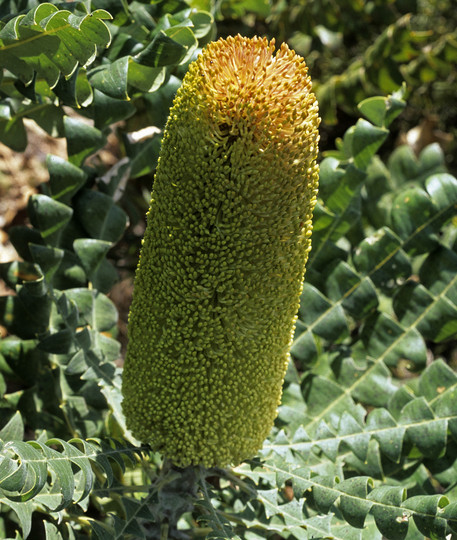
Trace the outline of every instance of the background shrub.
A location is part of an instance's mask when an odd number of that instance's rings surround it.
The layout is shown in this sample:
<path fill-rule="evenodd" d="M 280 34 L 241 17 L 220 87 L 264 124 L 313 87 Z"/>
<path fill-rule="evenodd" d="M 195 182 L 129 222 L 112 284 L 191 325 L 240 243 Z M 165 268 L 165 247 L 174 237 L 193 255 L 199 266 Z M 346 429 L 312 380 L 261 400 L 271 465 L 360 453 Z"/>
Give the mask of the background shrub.
<path fill-rule="evenodd" d="M 0 320 L 4 336 L 0 343 L 0 537 L 61 539 L 86 538 L 241 538 L 442 539 L 457 532 L 457 377 L 455 372 L 457 323 L 456 232 L 457 184 L 452 134 L 455 130 L 455 14 L 450 2 L 332 2 L 196 1 L 122 2 L 107 0 L 71 3 L 44 3 L 10 0 L 0 5 L 0 142 L 17 153 L 28 149 L 31 120 L 53 137 L 65 140 L 67 157 L 48 156 L 46 163 L 49 178 L 6 229 L 19 257 L 0 265 L 0 275 L 10 292 L 0 297 Z M 190 61 L 210 39 L 238 31 L 246 35 L 261 34 L 287 41 L 307 58 L 323 114 L 320 200 L 315 213 L 313 243 L 278 421 L 258 457 L 233 469 L 177 468 L 135 440 L 127 430 L 120 410 L 125 298 L 115 282 L 134 270 L 160 144 L 160 136 L 171 102 Z M 399 144 L 398 136 L 419 128 L 416 147 Z M 3 195 L 14 188 L 14 179 L 2 174 Z"/>

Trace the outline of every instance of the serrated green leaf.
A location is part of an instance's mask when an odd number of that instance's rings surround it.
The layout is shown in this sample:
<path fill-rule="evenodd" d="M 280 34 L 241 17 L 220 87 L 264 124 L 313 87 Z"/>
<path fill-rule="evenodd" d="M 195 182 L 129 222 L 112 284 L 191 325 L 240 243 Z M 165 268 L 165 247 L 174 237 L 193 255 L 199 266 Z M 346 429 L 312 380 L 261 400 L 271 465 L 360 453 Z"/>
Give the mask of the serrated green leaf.
<path fill-rule="evenodd" d="M 73 74 L 69 77 L 64 77 L 61 75 L 57 84 L 53 89 L 54 94 L 58 97 L 61 102 L 66 105 L 77 109 L 89 106 L 93 100 L 93 90 L 88 80 L 86 72 L 87 71 L 77 68 Z"/>
<path fill-rule="evenodd" d="M 374 126 L 368 122 L 362 119 L 359 119 L 352 135 L 352 151 L 356 167 L 363 170 L 367 167 L 371 159 L 386 139 L 388 135 L 388 130 Z"/>
<path fill-rule="evenodd" d="M 192 21 L 192 31 L 194 35 L 198 40 L 206 36 L 211 30 L 213 26 L 214 22 L 213 16 L 209 13 L 205 11 L 195 11 L 193 9 L 188 18 Z"/>
<path fill-rule="evenodd" d="M 72 288 L 80 286 L 85 286 L 87 283 L 87 278 L 85 273 L 76 254 L 66 249 L 64 251 L 64 256 L 60 266 L 54 277 L 53 284 L 56 289 L 61 289 Z"/>
<path fill-rule="evenodd" d="M 0 276 L 13 290 L 19 284 L 25 281 L 41 279 L 42 273 L 38 267 L 35 264 L 21 261 L 13 261 L 6 263 L 0 263 Z"/>
<path fill-rule="evenodd" d="M 0 141 L 15 151 L 20 152 L 24 151 L 27 145 L 27 136 L 22 117 L 16 116 L 16 112 L 12 104 L 9 100 L 3 100 L 0 104 Z"/>
<path fill-rule="evenodd" d="M 43 240 L 52 246 L 58 246 L 64 228 L 72 217 L 73 213 L 72 208 L 45 195 L 35 194 L 30 197 L 28 205 L 29 214 L 33 225 L 39 230 Z"/>
<path fill-rule="evenodd" d="M 89 280 L 92 281 L 104 258 L 112 245 L 111 242 L 107 242 L 102 240 L 79 238 L 74 241 L 73 245 L 75 252 L 78 256 Z"/>
<path fill-rule="evenodd" d="M 441 360 L 434 360 L 427 368 L 420 380 L 419 387 L 421 394 L 429 401 L 444 397 L 447 390 L 452 389 L 457 386 L 457 374 L 445 363 Z"/>
<path fill-rule="evenodd" d="M 378 127 L 384 127 L 384 123 L 386 110 L 386 104 L 387 99 L 379 96 L 375 96 L 364 100 L 358 104 L 358 108 L 365 117 L 373 124 Z"/>
<path fill-rule="evenodd" d="M 100 540 L 112 540 L 113 538 L 113 530 L 107 527 L 105 524 L 103 525 L 92 519 L 90 521 L 91 528 L 93 533 L 95 533 L 96 537 Z"/>
<path fill-rule="evenodd" d="M 404 252 L 400 238 L 387 227 L 383 227 L 363 240 L 357 247 L 353 256 L 353 261 L 355 266 L 358 271 L 369 275 L 374 284 L 380 287 L 388 289 L 393 287 L 398 278 L 405 278 L 411 276 L 411 264 L 410 260 Z"/>
<path fill-rule="evenodd" d="M 378 304 L 378 300 L 376 292 L 370 279 L 366 277 L 361 279 L 347 263 L 342 261 L 333 265 L 333 268 L 329 269 L 326 279 L 327 283 L 327 293 L 329 298 L 334 301 L 342 301 L 341 305 L 350 315 L 356 319 L 361 319 L 367 316 L 369 312 L 375 309 Z"/>
<path fill-rule="evenodd" d="M 357 344 L 356 351 L 361 350 L 361 354 L 365 356 L 368 352 L 373 361 L 382 361 L 389 366 L 395 366 L 400 359 L 407 359 L 412 362 L 418 368 L 424 366 L 427 358 L 426 348 L 424 339 L 417 329 L 410 323 L 418 321 L 414 318 L 404 321 L 400 318 L 402 325 L 401 325 L 385 313 L 381 313 L 375 315 L 366 321 L 362 335 L 362 343 Z M 363 350 L 361 346 L 363 342 Z"/>
<path fill-rule="evenodd" d="M 0 432 L 0 440 L 6 442 L 14 440 L 23 440 L 24 436 L 24 425 L 22 417 L 18 410 L 1 429 Z"/>
<path fill-rule="evenodd" d="M 99 130 L 78 119 L 74 118 L 64 117 L 65 134 L 67 142 L 68 159 L 70 163 L 78 167 L 82 165 L 86 158 L 102 148 L 106 143 L 106 136 Z"/>
<path fill-rule="evenodd" d="M 31 499 L 39 493 L 45 484 L 47 476 L 46 465 L 40 458 L 40 453 L 31 447 L 28 443 L 20 441 L 10 441 L 4 445 L 4 451 L 10 450 L 16 454 L 20 459 L 17 469 L 12 473 L 0 480 L 0 486 L 11 500 L 17 502 L 25 502 Z"/>
<path fill-rule="evenodd" d="M 347 324 L 343 309 L 339 304 L 333 305 L 318 289 L 305 282 L 300 300 L 299 317 L 300 320 L 306 328 L 310 328 L 314 333 L 334 342 L 347 335 Z"/>
<path fill-rule="evenodd" d="M 401 145 L 393 151 L 388 160 L 388 167 L 393 180 L 398 187 L 405 184 L 420 177 L 420 169 L 415 155 L 411 147 L 407 145 Z"/>
<path fill-rule="evenodd" d="M 447 532 L 446 520 L 437 515 L 441 510 L 449 504 L 449 500 L 445 496 L 439 495 L 425 497 L 421 496 L 412 497 L 403 502 L 402 507 L 406 509 L 415 511 L 413 517 L 416 525 L 423 534 L 429 537 L 444 538 Z"/>
<path fill-rule="evenodd" d="M 457 531 L 457 503 L 455 502 L 449 504 L 441 509 L 441 517 L 447 519 L 450 528 L 455 534 Z"/>
<path fill-rule="evenodd" d="M 46 536 L 46 540 L 64 540 L 64 538 L 56 526 L 52 523 L 48 521 L 44 521 L 43 523 L 45 531 Z"/>
<path fill-rule="evenodd" d="M 380 486 L 375 488 L 369 493 L 367 498 L 372 501 L 382 503 L 380 504 L 373 504 L 372 511 L 378 529 L 389 539 L 397 539 L 405 538 L 408 530 L 408 519 L 403 516 L 404 512 L 400 507 L 406 496 L 406 492 L 402 487 L 384 486 Z"/>
<path fill-rule="evenodd" d="M 71 375 L 78 374 L 82 373 L 87 370 L 88 366 L 85 360 L 85 355 L 84 350 L 80 349 L 74 354 L 65 369 L 66 373 Z"/>
<path fill-rule="evenodd" d="M 378 441 L 381 452 L 390 458 L 393 462 L 399 462 L 402 450 L 403 443 L 403 439 L 405 435 L 406 428 L 398 425 L 387 410 L 379 408 L 371 411 L 367 418 L 366 429 L 370 431 L 373 430 L 373 436 Z"/>
<path fill-rule="evenodd" d="M 102 65 L 95 69 L 90 73 L 89 78 L 91 85 L 98 90 L 114 99 L 125 100 L 129 99 L 128 92 L 128 81 L 129 57 L 123 57 L 107 65 Z"/>
<path fill-rule="evenodd" d="M 62 108 L 51 103 L 46 103 L 38 104 L 34 103 L 26 107 L 22 107 L 18 113 L 34 120 L 37 124 L 41 128 L 52 137 L 64 137 L 64 126 L 63 122 L 64 114 Z"/>
<path fill-rule="evenodd" d="M 7 500 L 5 497 L 0 497 L 0 502 L 6 505 L 12 509 L 17 516 L 20 526 L 22 530 L 22 535 L 21 537 L 17 531 L 15 540 L 22 540 L 22 538 L 26 539 L 29 535 L 31 531 L 32 527 L 32 515 L 34 508 L 32 501 L 22 502 L 15 502 Z"/>
<path fill-rule="evenodd" d="M 50 439 L 45 442 L 32 441 L 25 443 L 14 441 L 3 446 L 0 450 L 0 485 L 5 491 L 1 502 L 12 508 L 19 516 L 25 537 L 30 529 L 29 522 L 34 506 L 27 503 L 34 499 L 38 505 L 47 507 L 54 512 L 85 500 L 94 486 L 95 476 L 91 467 L 98 469 L 99 479 L 106 473 L 112 481 L 113 473 L 110 460 L 114 459 L 121 468 L 125 469 L 123 457 L 129 459 L 131 463 L 135 463 L 134 455 L 141 450 L 115 441 L 111 444 L 94 441 L 89 442 L 74 438 L 68 442 L 58 439 Z M 19 508 L 14 499 L 22 500 Z M 16 460 L 8 456 L 17 455 Z M 138 514 L 144 515 L 141 510 Z"/>
<path fill-rule="evenodd" d="M 302 382 L 302 392 L 308 407 L 307 413 L 311 420 L 310 425 L 319 425 L 320 421 L 334 415 L 338 415 L 354 406 L 352 400 L 345 390 L 335 383 L 323 377 L 307 375 Z"/>
<path fill-rule="evenodd" d="M 136 108 L 131 102 L 125 101 L 115 100 L 95 89 L 93 102 L 91 108 L 93 112 L 94 124 L 96 128 L 101 130 L 121 120 L 127 119 L 136 112 Z"/>
<path fill-rule="evenodd" d="M 165 31 L 161 30 L 157 33 L 149 45 L 142 51 L 134 57 L 134 60 L 140 64 L 151 67 L 160 67 L 172 64 L 177 64 L 184 60 L 190 48 L 196 45 L 196 40 L 191 30 L 185 27 L 171 27 Z"/>
<path fill-rule="evenodd" d="M 161 138 L 155 135 L 153 137 L 130 146 L 128 150 L 129 155 L 131 158 L 131 172 L 130 174 L 131 178 L 137 178 L 144 175 L 149 174 L 154 171 L 157 165 L 161 146 Z"/>
<path fill-rule="evenodd" d="M 404 250 L 412 254 L 418 254 L 430 251 L 437 245 L 437 238 L 431 225 L 433 218 L 437 213 L 437 209 L 433 201 L 425 191 L 417 187 L 414 187 L 403 191 L 394 199 L 391 214 L 391 221 L 393 230 L 398 236 L 407 241 L 404 246 Z"/>
<path fill-rule="evenodd" d="M 25 226 L 13 226 L 9 231 L 9 237 L 11 242 L 20 256 L 24 259 L 28 261 L 32 259 L 29 248 L 29 243 L 31 242 L 35 244 L 45 244 L 39 230 Z"/>
<path fill-rule="evenodd" d="M 79 197 L 75 205 L 78 219 L 84 228 L 91 237 L 98 240 L 115 243 L 119 240 L 124 232 L 128 218 L 121 208 L 115 205 L 112 198 L 100 192 L 89 190 L 84 190 Z"/>
<path fill-rule="evenodd" d="M 446 419 L 435 419 L 432 411 L 426 402 L 424 398 L 419 398 L 407 403 L 402 411 L 400 422 L 410 424 L 418 423 L 417 426 L 412 425 L 408 429 L 408 437 L 410 441 L 416 445 L 423 455 L 430 457 L 437 457 L 442 454 L 446 445 L 447 435 L 447 423 Z"/>
<path fill-rule="evenodd" d="M 144 96 L 145 101 L 147 104 L 147 108 L 146 112 L 149 124 L 162 129 L 165 125 L 170 107 L 177 91 L 181 85 L 182 81 L 175 76 L 171 75 L 157 91 L 148 94 Z"/>
<path fill-rule="evenodd" d="M 364 476 L 346 479 L 338 484 L 338 489 L 343 493 L 340 497 L 339 507 L 344 517 L 349 524 L 355 527 L 359 528 L 363 527 L 366 516 L 372 507 L 371 501 L 366 500 L 369 486 L 372 486 L 372 480 Z"/>
<path fill-rule="evenodd" d="M 36 340 L 26 340 L 11 336 L 0 341 L 0 359 L 5 362 L 2 363 L 1 370 L 8 378 L 11 381 L 19 380 L 24 381 L 28 384 L 32 384 L 36 381 L 38 368 L 43 362 L 43 354 L 38 351 L 36 347 L 37 343 Z M 17 410 L 17 402 L 15 407 Z"/>
<path fill-rule="evenodd" d="M 93 286 L 102 293 L 107 294 L 111 290 L 113 286 L 119 279 L 119 275 L 116 269 L 107 259 L 103 259 L 95 274 L 93 281 Z"/>
<path fill-rule="evenodd" d="M 47 331 L 52 304 L 51 298 L 47 295 L 47 288 L 43 275 L 39 279 L 32 281 L 24 281 L 22 285 L 16 285 L 17 296 L 6 296 L 0 297 L 0 319 L 5 326 L 14 334 L 24 339 L 33 339 L 38 334 Z"/>
<path fill-rule="evenodd" d="M 425 184 L 427 192 L 433 200 L 434 204 L 438 209 L 438 226 L 442 225 L 445 222 L 452 216 L 456 214 L 457 190 L 457 179 L 449 174 L 435 174 L 427 178 Z"/>
<path fill-rule="evenodd" d="M 74 337 L 73 330 L 69 329 L 65 329 L 54 333 L 41 339 L 39 345 L 39 349 L 48 353 L 57 354 L 68 354 L 74 352 Z"/>
<path fill-rule="evenodd" d="M 337 490 L 332 488 L 336 480 L 332 477 L 320 477 L 318 476 L 313 478 L 312 484 L 313 488 L 312 493 L 314 503 L 317 507 L 320 513 L 326 514 L 337 500 L 340 494 Z"/>
<path fill-rule="evenodd" d="M 432 143 L 425 147 L 419 155 L 419 159 L 420 169 L 427 174 L 427 177 L 433 174 L 442 173 L 446 173 L 445 160 L 444 153 L 441 147 L 438 143 Z"/>
<path fill-rule="evenodd" d="M 411 280 L 405 283 L 394 296 L 393 305 L 396 314 L 402 324 L 406 326 L 416 326 L 417 328 L 425 338 L 437 342 L 443 341 L 457 335 L 457 306 L 446 297 L 447 290 L 455 288 L 457 277 L 454 275 L 452 279 L 441 292 L 438 296 L 434 296 L 423 286 Z"/>
<path fill-rule="evenodd" d="M 389 370 L 383 362 L 365 361 L 360 362 L 351 357 L 347 357 L 341 360 L 341 366 L 337 378 L 338 383 L 347 388 L 351 388 L 351 394 L 353 398 L 362 403 L 373 406 L 384 406 L 388 401 L 391 395 L 396 391 L 397 387 L 393 384 L 391 374 Z"/>
<path fill-rule="evenodd" d="M 290 352 L 293 357 L 301 362 L 303 366 L 307 366 L 314 362 L 318 355 L 318 351 L 315 340 L 311 331 L 307 330 L 305 323 L 304 325 L 299 319 L 296 324 L 294 339 Z"/>
<path fill-rule="evenodd" d="M 81 324 L 85 324 L 91 329 L 101 332 L 111 330 L 117 322 L 118 314 L 117 310 L 111 300 L 104 295 L 95 290 L 91 290 L 83 288 L 67 289 L 64 294 L 71 301 L 75 303 L 79 311 Z"/>
<path fill-rule="evenodd" d="M 402 112 L 406 105 L 404 101 L 393 96 L 383 97 L 377 96 L 375 97 L 367 98 L 357 105 L 359 109 L 365 117 L 377 127 L 388 127 L 395 118 Z"/>
<path fill-rule="evenodd" d="M 61 73 L 65 76 L 70 76 L 75 70 L 79 64 L 85 65 L 91 62 L 95 57 L 97 47 L 104 47 L 109 43 L 110 37 L 109 32 L 102 19 L 111 18 L 108 13 L 100 10 L 80 16 L 75 15 L 67 10 L 62 10 L 49 3 L 43 3 L 26 13 L 10 20 L 0 32 L 0 60 L 2 65 L 21 79 L 24 84 L 30 83 L 35 71 L 40 77 L 44 77 L 51 88 L 55 86 Z"/>
<path fill-rule="evenodd" d="M 454 270 L 457 264 L 457 254 L 441 245 L 437 250 L 434 251 L 426 258 L 419 271 L 419 276 L 421 281 L 433 295 L 438 296 L 444 293 L 445 297 L 454 304 L 457 304 L 457 283 L 455 279 L 455 274 Z"/>
<path fill-rule="evenodd" d="M 49 469 L 53 475 L 53 482 L 56 489 L 60 491 L 62 498 L 61 502 L 57 507 L 51 508 L 54 512 L 59 511 L 64 508 L 65 508 L 72 502 L 75 489 L 74 486 L 74 474 L 71 465 L 70 460 L 62 459 L 60 453 L 47 445 L 32 441 L 29 441 L 30 445 L 43 453 L 43 457 L 47 460 Z"/>
<path fill-rule="evenodd" d="M 131 85 L 134 90 L 138 90 L 149 93 L 154 92 L 159 89 L 165 80 L 166 74 L 166 68 L 162 67 L 150 67 L 146 65 L 139 64 L 131 60 L 129 64 L 128 79 L 129 85 Z"/>
<path fill-rule="evenodd" d="M 326 168 L 330 177 L 330 182 L 335 184 L 335 188 L 330 190 L 326 197 L 326 175 L 321 178 L 321 194 L 325 199 L 327 208 L 317 205 L 316 210 L 316 227 L 313 231 L 314 248 L 311 252 L 307 267 L 308 276 L 311 271 L 321 272 L 329 262 L 334 260 L 342 250 L 333 244 L 350 231 L 359 220 L 361 216 L 361 193 L 362 183 L 366 176 L 365 172 L 358 169 L 350 162 L 344 169 L 344 176 L 340 176 L 340 171 L 334 170 L 333 164 Z M 344 252 L 339 258 L 344 258 Z"/>
<path fill-rule="evenodd" d="M 48 282 L 51 283 L 54 275 L 58 269 L 62 261 L 64 254 L 63 250 L 46 246 L 42 246 L 37 244 L 29 243 L 30 252 L 34 262 L 39 266 Z"/>
<path fill-rule="evenodd" d="M 87 176 L 84 171 L 67 161 L 57 156 L 49 155 L 46 160 L 46 164 L 50 175 L 49 183 L 50 189 L 50 193 L 53 199 L 65 204 L 69 204 L 73 196 L 85 183 Z"/>

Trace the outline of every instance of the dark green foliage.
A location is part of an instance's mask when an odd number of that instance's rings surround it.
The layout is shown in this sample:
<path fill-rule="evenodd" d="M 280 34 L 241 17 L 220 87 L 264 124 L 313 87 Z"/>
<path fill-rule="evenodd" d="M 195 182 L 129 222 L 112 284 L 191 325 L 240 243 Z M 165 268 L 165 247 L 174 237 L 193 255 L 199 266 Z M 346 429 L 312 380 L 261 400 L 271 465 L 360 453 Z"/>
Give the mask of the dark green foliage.
<path fill-rule="evenodd" d="M 206 11 L 190 8 L 185 2 L 177 2 L 170 6 L 162 2 L 147 4 L 132 1 L 129 6 L 120 2 L 93 2 L 66 3 L 63 10 L 51 3 L 24 5 L 24 13 L 0 23 L 0 142 L 20 152 L 27 147 L 27 135 L 22 119 L 31 118 L 50 135 L 67 138 L 70 163 L 80 166 L 86 157 L 104 145 L 107 128 L 113 123 L 133 116 L 138 109 L 142 109 L 143 95 L 161 89 L 168 100 L 164 103 L 166 112 L 177 85 L 170 75 L 170 70 L 189 61 L 200 45 L 210 38 L 213 24 L 212 15 Z M 71 106 L 95 121 L 95 126 L 91 127 L 77 119 L 66 117 L 63 105 Z M 154 160 L 149 159 L 147 167 L 143 159 L 141 168 L 133 159 L 134 176 L 151 172 L 154 168 Z M 145 148 L 140 143 L 127 147 L 128 155 L 133 158 Z M 146 116 L 141 126 L 135 125 L 136 129 L 152 124 Z M 110 44 L 101 61 L 97 56 Z"/>
<path fill-rule="evenodd" d="M 149 539 L 188 540 L 198 538 L 258 540 L 264 538 L 367 540 L 434 540 L 457 536 L 457 376 L 454 356 L 457 333 L 457 181 L 445 165 L 450 158 L 434 143 L 417 155 L 406 145 L 393 148 L 392 125 L 400 113 L 409 116 L 402 89 L 385 98 L 369 94 L 393 92 L 406 78 L 414 107 L 421 95 L 438 97 L 431 110 L 453 119 L 453 107 L 448 86 L 455 81 L 455 38 L 448 29 L 455 15 L 445 6 L 429 13 L 431 2 L 306 2 L 307 18 L 302 3 L 274 2 L 271 14 L 266 2 L 218 2 L 216 16 L 237 16 L 247 23 L 253 11 L 276 32 L 289 32 L 296 47 L 309 48 L 309 64 L 323 73 L 317 85 L 326 119 L 334 119 L 335 105 L 354 112 L 358 103 L 361 118 L 321 157 L 320 200 L 315 213 L 313 241 L 279 417 L 258 458 L 233 469 L 176 468 L 133 439 L 126 430 L 120 404 L 120 344 L 117 338 L 117 309 L 108 295 L 118 276 L 113 249 L 123 234 L 129 218 L 143 212 L 125 179 L 153 173 L 160 147 L 159 137 L 134 140 L 126 134 L 150 125 L 163 128 L 170 104 L 191 56 L 211 37 L 212 21 L 205 2 L 192 3 L 196 9 L 181 1 L 127 3 L 114 0 L 56 4 L 12 0 L 0 3 L 0 141 L 20 151 L 27 144 L 23 118 L 31 118 L 49 133 L 66 137 L 69 160 L 48 156 L 49 181 L 28 203 L 29 224 L 9 228 L 9 236 L 22 260 L 0 265 L 0 277 L 16 294 L 0 297 L 0 323 L 10 334 L 0 342 L 0 538 L 20 540 Z M 93 156 L 104 145 L 113 123 L 125 119 L 125 133 L 117 134 L 124 160 L 108 172 Z M 78 110 L 91 124 L 76 114 L 66 117 L 63 104 Z M 413 33 L 436 21 L 433 34 Z M 47 53 L 30 48 L 29 37 Z M 234 23 L 224 19 L 218 31 Z M 413 18 L 398 18 L 409 10 Z M 66 39 L 72 46 L 62 53 Z"/>
<path fill-rule="evenodd" d="M 242 30 L 244 34 L 266 33 L 280 42 L 285 41 L 308 61 L 324 122 L 322 131 L 324 144 L 343 133 L 356 116 L 356 104 L 368 96 L 385 95 L 392 92 L 406 80 L 408 91 L 408 110 L 400 124 L 405 131 L 425 121 L 424 139 L 437 136 L 449 145 L 449 159 L 454 175 L 457 170 L 456 160 L 457 112 L 455 93 L 457 72 L 454 68 L 457 60 L 457 12 L 451 0 L 372 0 L 364 2 L 357 0 L 344 0 L 336 2 L 332 0 L 272 0 L 269 4 L 261 0 L 227 0 L 218 3 L 218 27 L 224 35 Z M 450 132 L 453 136 L 446 136 L 444 132 Z"/>

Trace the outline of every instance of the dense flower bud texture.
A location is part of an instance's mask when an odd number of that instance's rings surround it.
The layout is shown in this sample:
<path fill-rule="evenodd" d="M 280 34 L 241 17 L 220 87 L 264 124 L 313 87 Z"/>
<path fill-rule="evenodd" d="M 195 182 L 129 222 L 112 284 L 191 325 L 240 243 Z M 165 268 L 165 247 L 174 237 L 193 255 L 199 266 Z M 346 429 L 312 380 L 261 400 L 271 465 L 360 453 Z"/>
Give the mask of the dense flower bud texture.
<path fill-rule="evenodd" d="M 137 438 L 149 444 L 179 465 L 226 466 L 253 456 L 261 447 L 277 415 L 310 244 L 313 210 L 317 194 L 318 108 L 304 60 L 284 44 L 275 52 L 274 42 L 258 38 L 249 39 L 237 36 L 209 44 L 191 66 L 178 92 L 166 126 L 135 284 L 129 323 L 129 340 L 123 380 L 123 406 L 128 426 Z"/>

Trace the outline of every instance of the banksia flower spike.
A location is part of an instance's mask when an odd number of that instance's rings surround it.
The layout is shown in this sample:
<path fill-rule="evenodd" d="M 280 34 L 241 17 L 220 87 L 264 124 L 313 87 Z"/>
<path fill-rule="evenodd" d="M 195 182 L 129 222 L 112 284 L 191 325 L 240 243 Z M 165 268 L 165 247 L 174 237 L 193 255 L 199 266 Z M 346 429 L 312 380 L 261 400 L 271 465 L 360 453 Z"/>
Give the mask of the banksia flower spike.
<path fill-rule="evenodd" d="M 275 52 L 274 42 L 237 36 L 212 42 L 191 65 L 176 96 L 164 134 L 140 260 L 136 276 L 129 325 L 129 340 L 123 380 L 123 406 L 128 426 L 138 439 L 149 443 L 179 466 L 197 465 L 220 466 L 238 463 L 258 452 L 277 415 L 310 244 L 313 210 L 317 195 L 318 107 L 304 61 L 284 44 Z"/>

